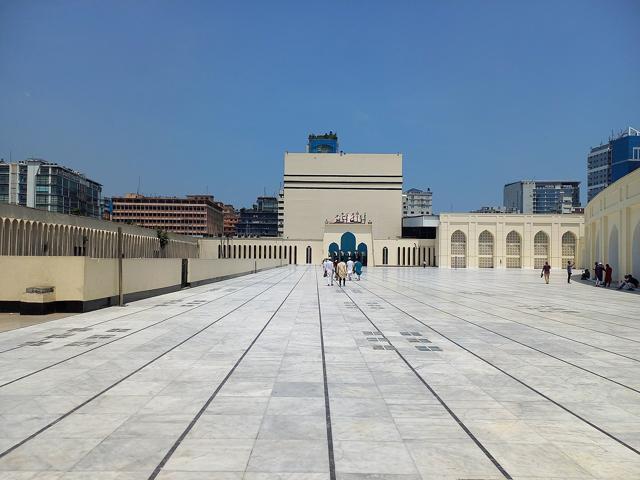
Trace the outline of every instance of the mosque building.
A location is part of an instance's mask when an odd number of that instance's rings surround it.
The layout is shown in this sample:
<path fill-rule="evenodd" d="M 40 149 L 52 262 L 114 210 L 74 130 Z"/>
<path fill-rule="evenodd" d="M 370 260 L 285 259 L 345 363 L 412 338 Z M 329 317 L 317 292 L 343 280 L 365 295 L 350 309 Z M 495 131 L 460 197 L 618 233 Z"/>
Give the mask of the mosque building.
<path fill-rule="evenodd" d="M 320 264 L 325 257 L 361 259 L 364 265 L 387 266 L 437 266 L 443 268 L 541 268 L 546 260 L 555 268 L 562 268 L 569 259 L 580 264 L 580 240 L 584 235 L 584 216 L 579 214 L 444 213 L 430 219 L 429 226 L 410 228 L 411 234 L 403 236 L 402 198 L 403 190 L 403 157 L 401 153 L 347 153 L 337 150 L 337 136 L 331 131 L 336 148 L 312 148 L 311 141 L 304 153 L 285 152 L 284 159 L 283 198 L 284 202 L 283 233 L 280 238 L 231 238 L 201 240 L 202 253 L 210 258 L 280 258 L 294 264 Z M 420 230 L 434 227 L 436 235 L 421 235 Z"/>

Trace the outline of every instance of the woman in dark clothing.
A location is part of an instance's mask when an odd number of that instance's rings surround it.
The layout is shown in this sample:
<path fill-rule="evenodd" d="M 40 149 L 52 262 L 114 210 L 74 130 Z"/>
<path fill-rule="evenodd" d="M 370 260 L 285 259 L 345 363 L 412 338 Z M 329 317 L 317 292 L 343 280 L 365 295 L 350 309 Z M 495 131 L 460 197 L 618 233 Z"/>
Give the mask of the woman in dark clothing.
<path fill-rule="evenodd" d="M 612 267 L 608 264 L 606 264 L 605 271 L 604 286 L 608 288 L 611 284 L 612 280 Z"/>

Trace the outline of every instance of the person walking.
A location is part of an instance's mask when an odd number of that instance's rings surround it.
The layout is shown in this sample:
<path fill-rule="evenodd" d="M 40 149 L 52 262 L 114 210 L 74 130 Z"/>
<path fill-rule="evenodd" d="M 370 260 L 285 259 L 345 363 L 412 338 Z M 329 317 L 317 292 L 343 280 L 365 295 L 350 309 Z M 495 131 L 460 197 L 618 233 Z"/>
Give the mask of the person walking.
<path fill-rule="evenodd" d="M 570 259 L 567 263 L 567 275 L 568 273 L 567 283 L 571 284 L 571 280 L 573 265 Z"/>
<path fill-rule="evenodd" d="M 337 270 L 336 270 L 338 281 L 339 286 L 346 286 L 347 266 L 345 262 L 344 261 L 340 261 L 337 265 Z"/>
<path fill-rule="evenodd" d="M 354 271 L 357 277 L 358 282 L 361 278 L 362 270 L 362 264 L 359 260 L 356 260 L 355 264 L 354 262 Z"/>
<path fill-rule="evenodd" d="M 328 286 L 333 286 L 334 274 L 334 266 L 332 262 L 328 257 L 323 264 L 324 270 L 324 276 L 326 277 L 327 285 Z"/>
<path fill-rule="evenodd" d="M 352 282 L 352 278 L 354 265 L 353 259 L 349 258 L 346 264 L 347 268 L 347 279 Z"/>
<path fill-rule="evenodd" d="M 598 262 L 596 262 L 594 272 L 596 279 L 595 286 L 598 287 L 602 285 L 603 281 L 603 268 L 602 263 Z"/>
<path fill-rule="evenodd" d="M 545 283 L 548 284 L 549 284 L 550 271 L 551 268 L 547 261 L 542 268 L 541 277 L 544 277 Z"/>
<path fill-rule="evenodd" d="M 605 274 L 604 280 L 604 284 L 605 288 L 606 288 L 610 287 L 612 280 L 612 274 L 613 270 L 611 266 L 607 263 L 604 270 Z"/>

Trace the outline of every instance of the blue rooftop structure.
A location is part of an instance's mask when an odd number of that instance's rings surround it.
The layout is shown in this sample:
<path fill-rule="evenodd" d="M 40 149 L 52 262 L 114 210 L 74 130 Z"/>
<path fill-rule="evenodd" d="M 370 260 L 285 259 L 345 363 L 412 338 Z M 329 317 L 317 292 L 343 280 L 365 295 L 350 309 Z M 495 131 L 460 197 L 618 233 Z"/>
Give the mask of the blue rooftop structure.
<path fill-rule="evenodd" d="M 640 131 L 629 126 L 628 130 L 617 138 L 611 141 L 612 153 L 612 161 L 611 159 L 612 170 L 611 181 L 615 182 L 640 166 Z"/>
<path fill-rule="evenodd" d="M 310 153 L 338 153 L 338 142 L 337 133 L 330 131 L 331 132 L 319 135 L 313 134 L 309 134 L 308 141 L 307 151 Z"/>

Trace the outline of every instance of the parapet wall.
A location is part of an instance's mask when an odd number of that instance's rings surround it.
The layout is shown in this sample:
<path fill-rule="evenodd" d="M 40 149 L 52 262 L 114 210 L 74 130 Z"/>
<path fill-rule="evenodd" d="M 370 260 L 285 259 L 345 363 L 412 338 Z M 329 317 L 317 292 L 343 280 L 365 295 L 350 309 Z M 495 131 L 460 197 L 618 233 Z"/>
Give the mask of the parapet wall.
<path fill-rule="evenodd" d="M 1 256 L 0 261 L 0 311 L 21 311 L 21 303 L 27 287 L 53 286 L 55 303 L 49 311 L 81 312 L 118 304 L 118 260 L 83 257 L 51 257 Z M 178 290 L 187 286 L 208 283 L 281 266 L 282 261 L 274 259 L 243 260 L 219 259 L 188 259 L 184 264 L 182 259 L 143 259 L 123 259 L 123 292 L 125 302 L 132 301 Z"/>

